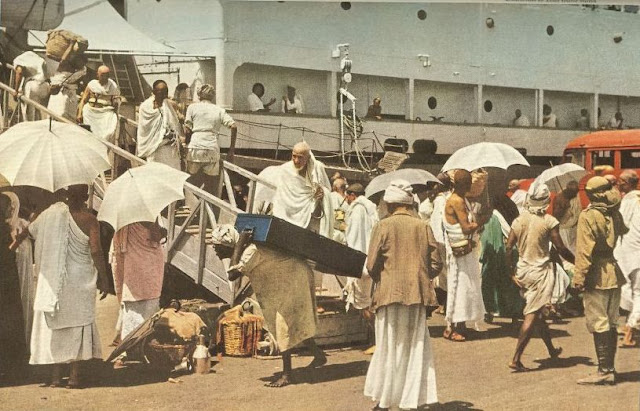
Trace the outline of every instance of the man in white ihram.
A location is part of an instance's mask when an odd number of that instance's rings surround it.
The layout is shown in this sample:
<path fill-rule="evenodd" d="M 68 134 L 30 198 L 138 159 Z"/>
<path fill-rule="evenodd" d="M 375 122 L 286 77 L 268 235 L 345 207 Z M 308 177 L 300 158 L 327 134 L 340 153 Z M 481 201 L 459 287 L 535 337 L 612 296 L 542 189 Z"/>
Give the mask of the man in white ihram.
<path fill-rule="evenodd" d="M 153 95 L 146 100 L 140 105 L 137 138 L 136 155 L 151 161 L 163 163 L 177 170 L 181 170 L 178 148 L 178 138 L 183 135 L 176 108 L 176 103 L 168 98 L 168 85 L 162 80 L 156 80 L 153 84 Z"/>
<path fill-rule="evenodd" d="M 78 105 L 78 112 L 77 119 L 78 123 L 84 123 L 90 125 L 92 133 L 101 139 L 113 143 L 115 142 L 115 134 L 118 122 L 117 113 L 117 107 L 119 103 L 120 90 L 116 82 L 109 78 L 110 70 L 107 66 L 99 66 L 97 73 L 97 79 L 91 80 L 87 85 L 82 95 L 80 103 Z"/>
<path fill-rule="evenodd" d="M 377 209 L 376 205 L 363 195 L 365 192 L 362 184 L 356 183 L 348 187 L 346 193 L 346 200 L 349 205 L 345 219 L 346 223 L 346 227 L 345 234 L 347 246 L 367 254 L 371 235 L 373 227 L 378 221 Z M 346 300 L 347 304 L 347 309 L 351 305 L 356 309 L 361 311 L 363 317 L 369 321 L 373 319 L 372 313 L 368 310 L 371 305 L 371 296 L 373 281 L 364 267 L 361 279 L 349 277 L 344 289 L 347 294 Z M 373 349 L 369 348 L 364 354 L 369 354 L 373 353 Z"/>
<path fill-rule="evenodd" d="M 293 146 L 292 160 L 280 166 L 280 178 L 273 201 L 273 215 L 300 227 L 308 229 L 325 237 L 332 238 L 333 230 L 333 217 L 332 202 L 329 195 L 330 191 L 330 184 L 323 164 L 316 160 L 306 142 L 300 142 Z"/>

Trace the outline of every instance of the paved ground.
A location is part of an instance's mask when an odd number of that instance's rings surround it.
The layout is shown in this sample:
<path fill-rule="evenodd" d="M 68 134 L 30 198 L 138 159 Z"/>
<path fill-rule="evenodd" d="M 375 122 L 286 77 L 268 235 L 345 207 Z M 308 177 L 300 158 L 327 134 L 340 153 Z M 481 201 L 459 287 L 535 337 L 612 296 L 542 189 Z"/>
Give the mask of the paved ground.
<path fill-rule="evenodd" d="M 180 383 L 167 382 L 164 377 L 138 369 L 126 369 L 114 371 L 98 362 L 87 369 L 91 383 L 97 387 L 78 390 L 39 388 L 35 376 L 30 382 L 0 389 L 0 408 L 9 410 L 36 409 L 163 410 L 167 409 L 280 410 L 367 410 L 374 404 L 362 394 L 369 357 L 363 355 L 360 347 L 329 350 L 329 364 L 313 372 L 297 372 L 298 383 L 281 389 L 266 388 L 262 384 L 282 367 L 279 359 L 250 359 L 226 358 L 214 367 L 215 372 L 205 376 L 189 375 L 179 377 Z M 515 346 L 515 334 L 508 320 L 499 320 L 493 325 L 481 325 L 486 331 L 479 333 L 476 340 L 463 343 L 448 342 L 441 337 L 443 326 L 442 317 L 437 315 L 429 322 L 436 365 L 439 405 L 431 408 L 446 410 L 480 409 L 485 410 L 536 410 L 541 409 L 576 410 L 640 410 L 640 349 L 618 349 L 617 366 L 622 381 L 615 387 L 587 387 L 575 385 L 575 380 L 593 371 L 594 350 L 591 337 L 586 331 L 582 317 L 551 326 L 556 343 L 564 348 L 562 358 L 553 363 L 547 360 L 543 342 L 537 338 L 532 341 L 523 359 L 525 365 L 539 368 L 529 373 L 511 374 L 506 365 Z M 111 297 L 99 304 L 98 322 L 104 347 L 110 342 L 117 313 L 115 299 Z M 310 357 L 296 356 L 293 367 L 300 367 L 310 362 Z"/>

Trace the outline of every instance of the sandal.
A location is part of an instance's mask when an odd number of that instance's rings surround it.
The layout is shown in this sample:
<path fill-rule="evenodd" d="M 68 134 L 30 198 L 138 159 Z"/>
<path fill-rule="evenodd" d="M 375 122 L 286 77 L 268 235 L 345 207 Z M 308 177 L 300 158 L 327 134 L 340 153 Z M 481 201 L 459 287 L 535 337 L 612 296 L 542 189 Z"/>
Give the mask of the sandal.
<path fill-rule="evenodd" d="M 462 342 L 466 341 L 466 338 L 462 335 L 452 330 L 446 329 L 443 334 L 443 338 L 456 342 Z"/>

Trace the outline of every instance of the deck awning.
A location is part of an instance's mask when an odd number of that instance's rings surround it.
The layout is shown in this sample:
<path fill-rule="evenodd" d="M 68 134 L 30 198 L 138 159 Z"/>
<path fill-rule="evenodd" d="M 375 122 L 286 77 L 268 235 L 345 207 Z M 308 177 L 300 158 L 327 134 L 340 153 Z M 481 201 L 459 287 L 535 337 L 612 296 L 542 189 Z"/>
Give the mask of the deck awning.
<path fill-rule="evenodd" d="M 115 54 L 128 55 L 189 56 L 176 49 L 158 42 L 154 40 L 132 26 L 109 4 L 108 0 L 65 0 L 65 14 L 61 24 L 56 28 L 69 30 L 88 39 L 89 47 L 87 54 Z M 28 45 L 37 48 L 44 48 L 48 32 L 31 30 L 29 34 Z"/>

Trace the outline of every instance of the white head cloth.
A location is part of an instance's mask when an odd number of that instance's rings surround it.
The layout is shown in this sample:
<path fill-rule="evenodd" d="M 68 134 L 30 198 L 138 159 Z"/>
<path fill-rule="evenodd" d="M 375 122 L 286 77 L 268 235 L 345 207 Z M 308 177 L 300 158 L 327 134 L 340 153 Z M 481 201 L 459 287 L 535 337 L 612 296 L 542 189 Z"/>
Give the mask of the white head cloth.
<path fill-rule="evenodd" d="M 397 179 L 392 181 L 385 191 L 383 199 L 386 203 L 391 203 L 411 205 L 414 203 L 413 190 L 409 182 L 401 179 Z"/>
<path fill-rule="evenodd" d="M 527 198 L 526 207 L 530 213 L 535 214 L 541 214 L 545 212 L 548 207 L 550 203 L 550 191 L 547 185 L 543 183 L 538 184 L 533 184 L 529 189 L 527 194 Z"/>

